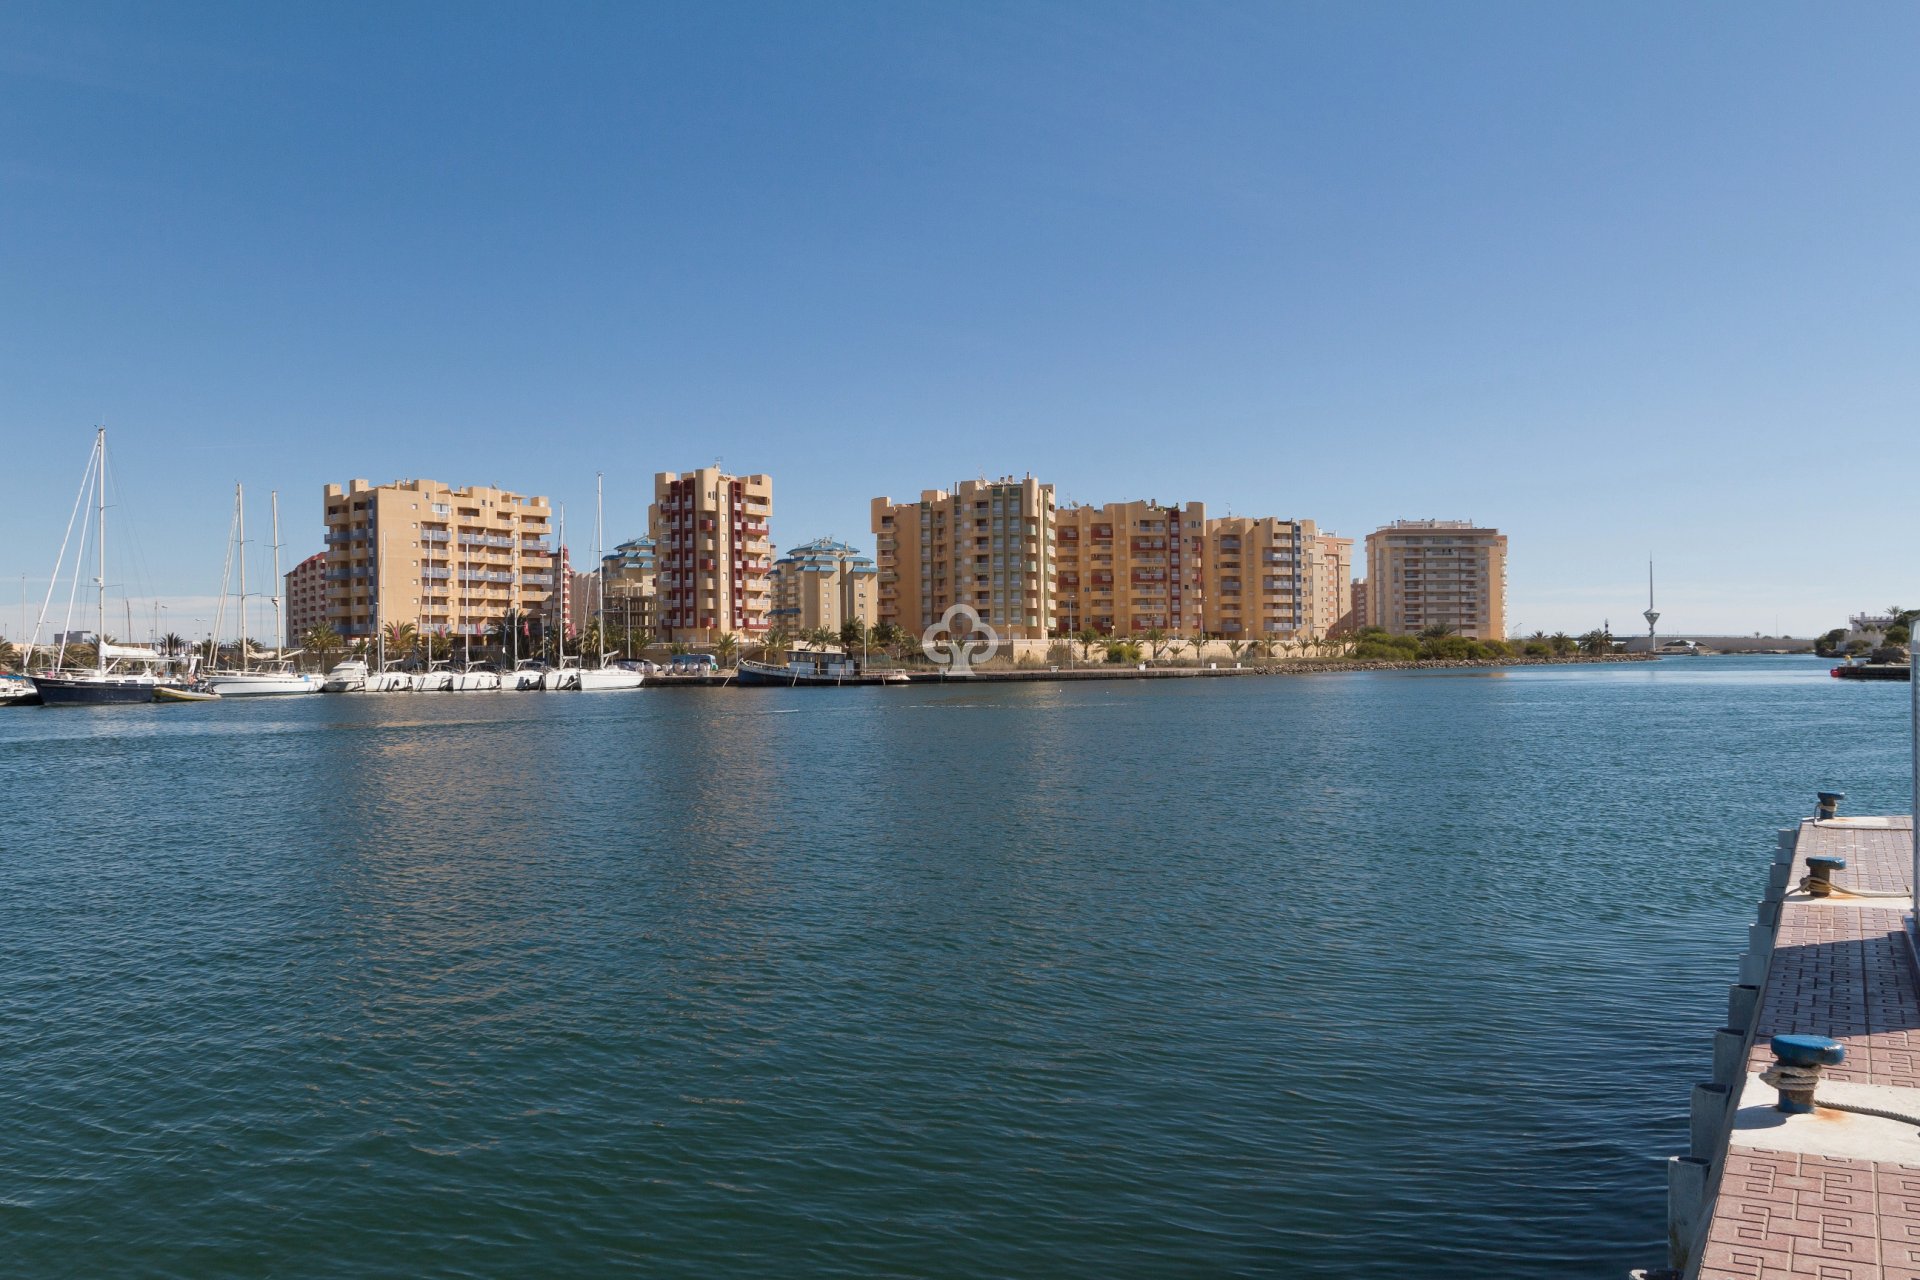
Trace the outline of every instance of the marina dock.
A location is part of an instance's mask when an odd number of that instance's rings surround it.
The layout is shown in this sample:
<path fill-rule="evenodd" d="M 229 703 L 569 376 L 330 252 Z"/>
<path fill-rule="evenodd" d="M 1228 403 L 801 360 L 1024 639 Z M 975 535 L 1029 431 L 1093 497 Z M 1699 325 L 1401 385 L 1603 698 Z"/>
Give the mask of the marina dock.
<path fill-rule="evenodd" d="M 1715 1033 L 1713 1079 L 1692 1090 L 1690 1154 L 1669 1161 L 1670 1270 L 1643 1274 L 1703 1280 L 1773 1280 L 1777 1277 L 1825 1277 L 1831 1280 L 1909 1280 L 1920 1275 L 1920 993 L 1911 927 L 1913 850 L 1911 817 L 1810 818 L 1780 833 L 1778 851 L 1729 1003 L 1727 1026 Z"/>

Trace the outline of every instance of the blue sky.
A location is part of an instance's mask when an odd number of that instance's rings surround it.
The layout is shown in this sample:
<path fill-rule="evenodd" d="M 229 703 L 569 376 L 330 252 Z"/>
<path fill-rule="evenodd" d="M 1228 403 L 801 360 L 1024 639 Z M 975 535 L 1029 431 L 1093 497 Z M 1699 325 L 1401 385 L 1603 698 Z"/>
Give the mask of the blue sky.
<path fill-rule="evenodd" d="M 498 484 L 567 502 L 572 545 L 589 544 L 594 472 L 606 472 L 609 536 L 641 530 L 653 472 L 712 463 L 775 476 L 777 543 L 833 534 L 868 546 L 867 502 L 982 474 L 1034 472 L 1071 500 L 1202 499 L 1216 512 L 1304 516 L 1351 536 L 1398 517 L 1470 517 L 1511 534 L 1509 622 L 1528 631 L 1635 624 L 1649 552 L 1660 562 L 1662 608 L 1675 631 L 1825 630 L 1854 609 L 1920 601 L 1911 509 L 1920 439 L 1915 429 L 1920 10 L 1907 6 L 1416 4 L 141 5 L 12 3 L 0 11 L 0 421 L 15 497 L 0 509 L 0 602 L 49 573 L 94 422 L 109 424 L 138 555 L 112 575 L 189 613 L 218 588 L 233 482 L 280 492 L 289 558 L 319 547 L 319 486 L 357 476 Z"/>

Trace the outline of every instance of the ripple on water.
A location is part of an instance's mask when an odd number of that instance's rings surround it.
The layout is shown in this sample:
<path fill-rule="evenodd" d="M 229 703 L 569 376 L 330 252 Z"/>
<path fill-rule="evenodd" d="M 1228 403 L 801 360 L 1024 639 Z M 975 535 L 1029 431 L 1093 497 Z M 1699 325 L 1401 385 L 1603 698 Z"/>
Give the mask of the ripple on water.
<path fill-rule="evenodd" d="M 15 809 L 0 843 L 0 910 L 10 974 L 0 990 L 0 1219 L 20 1274 L 298 1275 L 1222 1275 L 1615 1276 L 1660 1256 L 1664 1158 L 1685 1142 L 1685 1087 L 1699 1072 L 1777 827 L 1833 783 L 1862 811 L 1905 810 L 1903 700 L 1793 659 L 1723 659 L 1647 667 L 953 690 L 687 691 L 628 697 L 316 698 L 221 706 L 0 714 Z"/>

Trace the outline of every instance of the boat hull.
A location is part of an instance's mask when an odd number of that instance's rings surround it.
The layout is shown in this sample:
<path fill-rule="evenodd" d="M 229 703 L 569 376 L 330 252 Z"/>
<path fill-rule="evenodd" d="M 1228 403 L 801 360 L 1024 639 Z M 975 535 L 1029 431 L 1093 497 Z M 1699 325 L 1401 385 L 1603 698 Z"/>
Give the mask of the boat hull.
<path fill-rule="evenodd" d="M 45 706 L 75 705 L 106 705 L 152 703 L 157 683 L 152 676 L 109 676 L 103 677 L 33 676 L 32 680 Z"/>
<path fill-rule="evenodd" d="M 321 681 L 310 675 L 294 673 L 236 673 L 207 676 L 205 682 L 210 691 L 227 698 L 236 697 L 305 694 L 321 692 Z"/>
<path fill-rule="evenodd" d="M 644 674 L 613 667 L 596 669 L 584 669 L 577 672 L 577 681 L 574 687 L 582 691 L 603 691 L 636 689 L 641 687 L 644 681 Z"/>

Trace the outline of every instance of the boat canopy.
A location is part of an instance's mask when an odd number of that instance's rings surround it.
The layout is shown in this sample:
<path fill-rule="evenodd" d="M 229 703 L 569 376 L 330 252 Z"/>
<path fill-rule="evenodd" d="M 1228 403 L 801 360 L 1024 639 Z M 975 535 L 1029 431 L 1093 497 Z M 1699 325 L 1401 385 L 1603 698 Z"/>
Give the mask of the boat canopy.
<path fill-rule="evenodd" d="M 152 663 L 162 663 L 169 660 L 151 648 L 136 646 L 125 646 L 108 642 L 101 646 L 101 658 L 105 661 L 130 661 Z"/>

